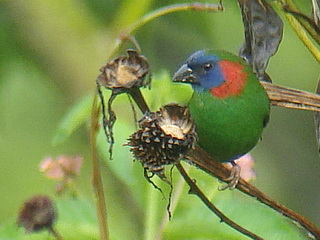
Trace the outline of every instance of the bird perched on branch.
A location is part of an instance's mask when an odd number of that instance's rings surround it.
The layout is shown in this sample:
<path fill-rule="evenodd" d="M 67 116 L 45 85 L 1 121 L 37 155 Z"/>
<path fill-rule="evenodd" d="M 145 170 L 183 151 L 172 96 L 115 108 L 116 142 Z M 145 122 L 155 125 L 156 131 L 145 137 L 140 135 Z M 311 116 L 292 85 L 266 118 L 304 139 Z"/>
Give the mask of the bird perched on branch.
<path fill-rule="evenodd" d="M 231 162 L 233 166 L 229 180 L 228 188 L 234 188 L 239 179 L 240 172 L 240 168 L 234 161 L 238 158 L 247 153 L 255 146 L 261 137 L 263 129 L 268 122 L 270 110 L 270 104 L 269 99 L 265 90 L 249 65 L 239 57 L 226 51 L 210 50 L 203 50 L 193 53 L 174 75 L 173 82 L 190 83 L 194 91 L 188 107 L 196 124 L 196 131 L 198 135 L 198 144 L 216 160 L 222 162 Z"/>

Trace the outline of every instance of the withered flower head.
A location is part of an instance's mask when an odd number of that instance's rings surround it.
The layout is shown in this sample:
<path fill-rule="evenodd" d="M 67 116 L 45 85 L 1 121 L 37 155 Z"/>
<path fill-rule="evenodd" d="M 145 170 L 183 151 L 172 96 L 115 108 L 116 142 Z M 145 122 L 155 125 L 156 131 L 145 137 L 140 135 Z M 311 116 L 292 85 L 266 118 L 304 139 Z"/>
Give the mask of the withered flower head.
<path fill-rule="evenodd" d="M 39 231 L 45 228 L 49 230 L 51 229 L 56 217 L 56 215 L 52 200 L 48 196 L 42 195 L 37 195 L 32 198 L 26 201 L 23 205 L 20 211 L 18 218 L 17 224 L 24 227 L 27 232 L 34 232 Z"/>
<path fill-rule="evenodd" d="M 139 122 L 140 129 L 130 136 L 129 141 L 127 145 L 131 146 L 131 151 L 136 159 L 140 160 L 144 168 L 149 171 L 156 174 L 161 178 L 165 178 L 164 173 L 164 169 L 165 165 L 173 164 L 181 158 L 194 146 L 196 138 L 195 127 L 193 120 L 191 118 L 188 108 L 177 104 L 169 104 L 162 107 L 159 111 L 146 114 Z"/>
<path fill-rule="evenodd" d="M 98 83 L 101 85 L 114 91 L 123 92 L 133 87 L 144 87 L 150 84 L 150 78 L 147 80 L 145 80 L 145 76 L 149 73 L 149 65 L 146 58 L 134 50 L 127 50 L 128 56 L 121 56 L 109 62 L 100 69 L 101 73 L 98 77 Z"/>

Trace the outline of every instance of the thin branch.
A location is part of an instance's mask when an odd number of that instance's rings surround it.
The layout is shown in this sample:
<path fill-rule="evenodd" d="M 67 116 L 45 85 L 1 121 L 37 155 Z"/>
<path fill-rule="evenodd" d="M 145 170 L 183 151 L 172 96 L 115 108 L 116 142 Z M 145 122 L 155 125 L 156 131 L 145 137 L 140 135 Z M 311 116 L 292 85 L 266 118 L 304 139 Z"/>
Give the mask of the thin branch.
<path fill-rule="evenodd" d="M 293 220 L 299 224 L 307 231 L 317 239 L 320 239 L 320 230 L 312 223 L 307 219 L 295 212 L 281 204 L 277 202 L 269 197 L 252 185 L 242 179 L 241 178 L 236 186 L 237 189 L 246 194 L 256 199 L 262 203 L 268 206 L 281 214 Z M 190 161 L 198 167 L 206 172 L 222 181 L 226 181 L 226 180 L 230 175 L 230 170 L 226 168 L 219 162 L 215 160 L 207 153 L 202 149 L 196 145 L 196 148 L 188 153 L 186 157 Z"/>
<path fill-rule="evenodd" d="M 120 34 L 116 42 L 116 44 L 112 52 L 109 57 L 110 58 L 111 58 L 117 54 L 123 45 L 125 41 L 125 40 L 129 40 L 133 42 L 135 45 L 135 43 L 130 36 L 131 35 L 138 29 L 142 26 L 153 20 L 157 18 L 171 13 L 185 11 L 189 10 L 200 11 L 208 11 L 212 12 L 219 11 L 223 11 L 223 7 L 221 3 L 221 2 L 218 4 L 212 4 L 204 3 L 206 4 L 198 3 L 193 3 L 175 4 L 160 8 L 144 16 L 131 25 L 124 31 Z"/>
<path fill-rule="evenodd" d="M 61 236 L 57 230 L 52 226 L 51 225 L 48 229 L 49 231 L 53 236 L 56 240 L 63 240 L 62 236 Z"/>
<path fill-rule="evenodd" d="M 174 188 L 174 192 L 172 194 L 172 198 L 170 206 L 170 211 L 172 215 L 173 215 L 178 205 L 180 199 L 182 195 L 183 189 L 185 185 L 185 182 L 183 177 L 181 175 L 178 180 L 175 184 Z M 163 233 L 170 220 L 168 215 L 169 215 L 168 211 L 166 209 L 165 211 L 160 224 L 159 225 L 155 238 L 155 240 L 159 240 L 163 239 Z M 189 165 L 186 166 L 188 167 L 185 167 L 187 174 L 191 168 L 191 166 Z"/>
<path fill-rule="evenodd" d="M 296 20 L 300 23 L 309 34 L 316 42 L 319 46 L 320 44 L 320 29 L 313 20 L 309 17 L 305 15 L 298 11 L 292 9 L 291 10 L 289 6 L 284 6 L 283 9 L 285 12 L 289 13 L 293 16 L 294 16 Z"/>
<path fill-rule="evenodd" d="M 133 99 L 136 103 L 143 114 L 150 111 L 150 110 L 142 94 L 140 89 L 135 87 L 130 89 L 129 88 L 128 93 Z"/>
<path fill-rule="evenodd" d="M 109 234 L 107 224 L 106 204 L 105 201 L 104 191 L 98 155 L 96 145 L 96 137 L 99 126 L 98 120 L 100 109 L 97 102 L 97 94 L 95 94 L 92 108 L 91 117 L 90 139 L 90 143 L 92 156 L 92 184 L 94 191 L 96 199 L 96 206 L 98 218 L 100 234 L 100 240 L 109 240 Z"/>
<path fill-rule="evenodd" d="M 228 218 L 213 205 L 205 196 L 201 191 L 189 177 L 179 162 L 178 164 L 176 164 L 178 169 L 190 187 L 191 189 L 191 193 L 193 193 L 197 195 L 206 206 L 224 222 L 231 227 L 249 237 L 253 239 L 257 239 L 258 240 L 263 239 L 258 236 L 243 228 L 239 225 Z M 140 110 L 144 113 L 149 110 L 149 108 L 142 95 L 139 94 L 135 95 L 140 97 L 134 97 L 135 94 L 130 93 L 133 98 L 136 102 Z M 158 232 L 157 235 L 162 233 Z M 191 181 L 192 183 L 189 182 Z"/>
<path fill-rule="evenodd" d="M 187 183 L 190 187 L 190 191 L 189 192 L 190 194 L 194 194 L 199 197 L 204 204 L 215 214 L 220 218 L 220 221 L 225 223 L 237 231 L 248 237 L 252 239 L 260 240 L 264 239 L 251 232 L 245 229 L 227 217 L 218 209 L 214 206 L 198 187 L 195 183 L 188 175 L 185 171 L 180 162 L 175 165 Z"/>
<path fill-rule="evenodd" d="M 300 39 L 307 48 L 318 62 L 320 63 L 320 51 L 319 49 L 313 42 L 310 38 L 306 31 L 299 22 L 299 21 L 295 19 L 295 17 L 291 15 L 291 14 L 284 11 L 285 16 L 288 21 Z M 284 6 L 286 6 L 290 8 L 291 9 L 297 9 L 292 0 L 277 0 Z"/>
<path fill-rule="evenodd" d="M 320 111 L 320 95 L 307 92 L 279 86 L 271 83 L 261 82 L 267 91 L 272 104 L 288 108 L 292 108 L 316 111 Z M 247 182 L 242 179 L 240 179 L 236 188 L 280 213 L 297 222 L 311 234 L 320 239 L 320 230 L 312 223 L 307 219 L 288 208 L 278 203 Z M 194 150 L 189 152 L 186 157 L 189 160 L 198 167 L 213 176 L 223 181 L 225 181 L 230 175 L 230 171 L 219 162 L 214 160 L 211 156 L 199 147 L 197 146 Z M 137 104 L 142 112 L 146 111 L 147 107 L 142 107 L 145 103 L 143 98 L 137 101 L 144 101 Z M 138 98 L 134 98 L 136 101 Z"/>
<path fill-rule="evenodd" d="M 295 89 L 281 86 L 271 83 L 262 81 L 261 83 L 267 92 L 272 105 L 277 106 L 296 109 L 313 111 L 320 112 L 320 95 L 318 94 L 312 93 L 305 91 Z"/>

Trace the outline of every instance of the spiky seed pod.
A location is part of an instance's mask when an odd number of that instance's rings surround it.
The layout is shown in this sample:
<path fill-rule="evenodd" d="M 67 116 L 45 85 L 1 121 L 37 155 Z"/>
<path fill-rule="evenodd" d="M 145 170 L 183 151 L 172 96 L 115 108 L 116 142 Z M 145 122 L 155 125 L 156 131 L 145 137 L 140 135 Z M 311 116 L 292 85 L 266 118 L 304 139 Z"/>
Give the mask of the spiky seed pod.
<path fill-rule="evenodd" d="M 46 228 L 46 229 L 51 230 L 54 222 L 56 218 L 56 212 L 54 208 L 52 200 L 48 196 L 42 195 L 37 195 L 32 198 L 26 201 L 23 205 L 21 209 L 19 214 L 17 223 L 25 228 L 26 232 L 34 232 L 39 231 Z"/>
<path fill-rule="evenodd" d="M 176 104 L 169 104 L 162 107 L 159 111 L 146 114 L 139 122 L 140 129 L 130 136 L 129 141 L 127 145 L 131 146 L 131 151 L 136 159 L 140 161 L 145 169 L 156 174 L 163 179 L 165 178 L 164 171 L 165 165 L 173 164 L 181 158 L 194 146 L 196 139 L 195 126 L 187 107 Z"/>
<path fill-rule="evenodd" d="M 101 74 L 98 77 L 98 83 L 101 85 L 118 93 L 124 92 L 128 89 L 135 87 L 144 87 L 150 85 L 150 77 L 146 81 L 145 78 L 148 73 L 150 73 L 149 66 L 146 58 L 134 50 L 127 50 L 128 56 L 121 56 L 109 62 L 100 69 Z"/>

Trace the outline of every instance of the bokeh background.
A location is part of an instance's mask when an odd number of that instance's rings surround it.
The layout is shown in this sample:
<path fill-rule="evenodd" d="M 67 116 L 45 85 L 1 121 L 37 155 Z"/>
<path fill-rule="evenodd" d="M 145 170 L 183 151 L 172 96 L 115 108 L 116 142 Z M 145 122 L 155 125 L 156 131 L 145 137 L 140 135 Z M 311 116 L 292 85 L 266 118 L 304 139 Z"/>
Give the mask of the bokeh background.
<path fill-rule="evenodd" d="M 52 193 L 55 183 L 44 178 L 38 170 L 39 162 L 47 156 L 57 156 L 61 154 L 82 155 L 86 160 L 77 186 L 86 198 L 91 198 L 88 130 L 86 126 L 81 127 L 65 143 L 53 146 L 52 139 L 61 120 L 70 107 L 86 95 L 94 92 L 96 76 L 100 67 L 105 63 L 120 30 L 151 10 L 168 4 L 190 1 L 116 0 L 34 0 L 30 1 L 16 0 L 1 0 L 0 5 L 0 195 L 0 225 L 13 220 L 22 201 L 37 193 Z M 266 193 L 283 204 L 307 217 L 320 227 L 320 163 L 315 135 L 314 120 L 314 113 L 273 107 L 270 122 L 264 133 L 262 141 L 252 152 L 256 161 L 257 180 L 253 183 Z M 187 12 L 177 13 L 162 17 L 146 25 L 135 35 L 141 46 L 144 55 L 148 58 L 154 73 L 158 74 L 166 70 L 172 74 L 191 52 L 205 48 L 225 49 L 236 54 L 243 41 L 243 28 L 239 9 L 235 1 L 224 1 L 225 13 Z M 283 39 L 278 52 L 269 62 L 268 72 L 275 83 L 314 92 L 319 78 L 319 65 L 283 18 L 285 25 Z M 311 1 L 301 0 L 295 1 L 306 14 L 311 13 Z M 117 183 L 109 178 L 110 191 L 116 191 Z"/>

